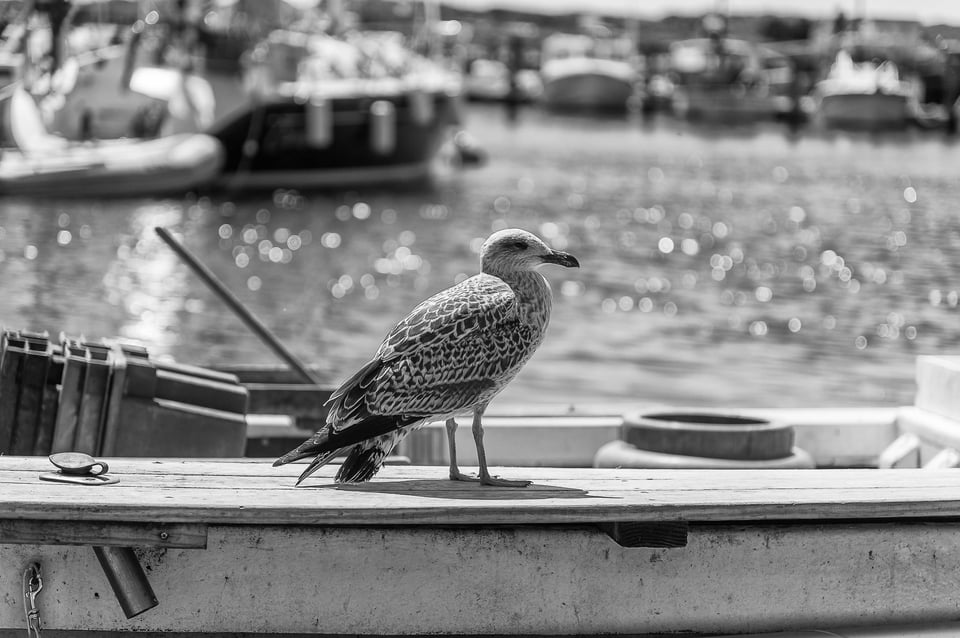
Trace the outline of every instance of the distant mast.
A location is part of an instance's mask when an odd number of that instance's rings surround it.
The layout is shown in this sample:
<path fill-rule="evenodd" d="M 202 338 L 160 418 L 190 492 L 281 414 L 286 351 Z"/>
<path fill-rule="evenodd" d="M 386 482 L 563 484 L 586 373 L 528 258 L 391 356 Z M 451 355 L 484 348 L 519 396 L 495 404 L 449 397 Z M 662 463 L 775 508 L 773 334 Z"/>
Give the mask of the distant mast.
<path fill-rule="evenodd" d="M 331 30 L 334 35 L 341 33 L 345 25 L 345 12 L 343 0 L 326 0 L 326 4 L 327 14 L 330 21 Z"/>
<path fill-rule="evenodd" d="M 441 20 L 439 0 L 423 0 L 424 17 L 425 27 L 427 34 L 426 47 L 425 56 L 432 60 L 437 60 L 440 53 L 438 40 Z"/>

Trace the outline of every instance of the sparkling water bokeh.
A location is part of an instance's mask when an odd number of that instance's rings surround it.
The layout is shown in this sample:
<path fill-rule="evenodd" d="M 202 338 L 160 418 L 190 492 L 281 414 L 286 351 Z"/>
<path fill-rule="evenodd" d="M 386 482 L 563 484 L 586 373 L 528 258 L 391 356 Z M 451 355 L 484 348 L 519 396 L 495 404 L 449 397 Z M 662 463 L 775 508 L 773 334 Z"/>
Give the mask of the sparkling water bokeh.
<path fill-rule="evenodd" d="M 582 269 L 544 268 L 556 298 L 551 328 L 541 350 L 497 402 L 502 404 L 627 402 L 720 407 L 788 407 L 902 405 L 913 403 L 915 356 L 922 354 L 957 354 L 960 340 L 960 146 L 939 132 L 915 131 L 875 135 L 787 129 L 772 124 L 733 129 L 699 127 L 669 120 L 609 119 L 552 115 L 530 108 L 511 121 L 497 106 L 472 106 L 466 126 L 490 155 L 488 163 L 475 169 L 440 166 L 432 183 L 335 192 L 210 193 L 181 199 L 0 200 L 0 322 L 4 326 L 95 337 L 120 336 L 144 342 L 152 354 L 194 364 L 273 363 L 278 361 L 154 233 L 156 225 L 171 229 L 281 340 L 335 385 L 368 359 L 392 324 L 425 297 L 477 271 L 479 245 L 491 231 L 512 225 L 526 228 L 579 257 Z"/>

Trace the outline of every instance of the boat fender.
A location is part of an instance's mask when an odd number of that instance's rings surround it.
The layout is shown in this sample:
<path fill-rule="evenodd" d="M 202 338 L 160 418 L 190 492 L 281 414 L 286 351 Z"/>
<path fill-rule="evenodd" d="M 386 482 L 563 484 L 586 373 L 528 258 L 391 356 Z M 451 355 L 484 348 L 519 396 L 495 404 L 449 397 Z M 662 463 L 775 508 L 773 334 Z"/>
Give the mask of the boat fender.
<path fill-rule="evenodd" d="M 370 142 L 371 148 L 376 154 L 387 155 L 393 152 L 396 146 L 396 109 L 393 103 L 387 100 L 377 100 L 370 106 Z"/>
<path fill-rule="evenodd" d="M 412 90 L 408 95 L 412 119 L 417 125 L 424 126 L 430 123 L 434 116 L 435 107 L 432 95 L 418 89 L 419 90 Z"/>
<path fill-rule="evenodd" d="M 333 121 L 332 104 L 330 100 L 321 98 L 312 98 L 305 104 L 306 114 L 306 127 L 307 141 L 311 146 L 321 148 L 329 147 L 333 140 Z"/>

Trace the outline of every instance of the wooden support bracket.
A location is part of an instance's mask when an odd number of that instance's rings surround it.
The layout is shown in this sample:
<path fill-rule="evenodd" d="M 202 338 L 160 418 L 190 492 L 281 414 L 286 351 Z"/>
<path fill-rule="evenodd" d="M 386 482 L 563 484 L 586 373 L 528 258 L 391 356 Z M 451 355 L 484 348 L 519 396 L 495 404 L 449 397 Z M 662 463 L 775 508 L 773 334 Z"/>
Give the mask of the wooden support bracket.
<path fill-rule="evenodd" d="M 598 524 L 599 528 L 618 544 L 623 547 L 638 548 L 675 548 L 687 546 L 688 523 L 684 521 L 651 523 L 642 522 L 618 521 Z"/>
<path fill-rule="evenodd" d="M 0 544 L 79 545 L 131 547 L 157 547 L 191 549 L 205 549 L 207 545 L 207 525 L 174 523 L 164 524 L 148 524 L 88 521 L 12 520 L 0 520 Z"/>

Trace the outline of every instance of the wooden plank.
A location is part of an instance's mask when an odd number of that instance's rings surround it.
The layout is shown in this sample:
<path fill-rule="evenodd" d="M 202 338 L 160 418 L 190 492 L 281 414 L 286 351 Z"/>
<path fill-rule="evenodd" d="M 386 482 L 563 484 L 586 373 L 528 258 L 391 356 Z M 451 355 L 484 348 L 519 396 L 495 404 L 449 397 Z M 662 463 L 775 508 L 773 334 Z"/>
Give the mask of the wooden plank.
<path fill-rule="evenodd" d="M 207 550 L 150 550 L 138 552 L 160 606 L 128 621 L 123 617 L 91 550 L 83 547 L 11 546 L 0 552 L 0 574 L 19 574 L 27 563 L 37 559 L 44 569 L 44 590 L 38 600 L 45 626 L 49 630 L 246 632 L 297 632 L 330 635 L 488 635 L 721 634 L 956 620 L 960 615 L 956 587 L 960 566 L 960 524 L 840 524 L 691 526 L 687 547 L 672 549 L 621 548 L 600 532 L 589 528 L 335 528 L 211 526 Z M 20 578 L 0 578 L 0 611 L 0 628 L 22 628 Z"/>
<path fill-rule="evenodd" d="M 848 487 L 885 489 L 898 487 L 922 489 L 953 485 L 956 479 L 950 472 L 932 474 L 912 471 L 886 471 L 870 469 L 840 470 L 775 470 L 760 472 L 753 470 L 679 470 L 570 468 L 543 467 L 539 468 L 507 468 L 508 473 L 527 476 L 538 481 L 599 482 L 622 489 L 645 489 L 652 485 L 669 484 L 678 488 L 700 491 L 754 490 L 763 491 L 774 489 L 799 490 L 821 488 L 841 492 Z M 292 482 L 302 471 L 306 461 L 274 468 L 270 459 L 238 458 L 105 458 L 114 474 L 155 476 L 176 479 L 191 476 L 202 477 L 204 481 L 214 480 L 218 477 L 277 478 L 287 487 L 292 487 Z M 386 468 L 375 477 L 371 485 L 388 480 L 407 479 L 421 479 L 427 481 L 446 477 L 446 466 L 395 466 Z M 0 482 L 19 474 L 52 470 L 53 466 L 45 457 L 29 456 L 1 456 L 0 461 Z M 322 485 L 336 474 L 337 466 L 331 465 L 319 469 L 315 475 L 317 481 L 305 483 L 303 489 Z M 453 489 L 469 489 L 477 486 L 451 481 L 440 481 Z M 496 493 L 523 495 L 525 489 L 488 489 Z M 233 484 L 236 489 L 255 489 L 259 482 Z"/>
<path fill-rule="evenodd" d="M 37 481 L 37 473 L 52 469 L 44 458 L 0 458 L 0 518 L 27 519 L 232 523 L 239 524 L 381 525 L 402 524 L 556 524 L 622 521 L 703 521 L 944 517 L 960 516 L 960 492 L 956 489 L 957 475 L 953 470 L 722 470 L 613 470 L 542 468 L 507 468 L 494 470 L 507 477 L 528 477 L 535 482 L 529 489 L 492 488 L 447 480 L 445 467 L 387 467 L 371 482 L 358 485 L 334 485 L 331 479 L 337 467 L 325 467 L 300 488 L 293 485 L 302 465 L 273 468 L 266 462 L 203 462 L 108 459 L 112 473 L 121 479 L 116 485 L 90 487 Z"/>
<path fill-rule="evenodd" d="M 90 522 L 80 524 L 70 521 L 0 520 L 0 544 L 65 545 L 130 546 L 204 549 L 207 545 L 207 526 L 200 524 L 157 524 Z"/>
<path fill-rule="evenodd" d="M 562 482 L 566 484 L 601 483 L 612 489 L 648 489 L 652 486 L 668 485 L 697 492 L 740 490 L 788 490 L 825 489 L 840 492 L 848 487 L 885 489 L 906 488 L 919 490 L 954 485 L 957 478 L 949 472 L 926 473 L 907 470 L 887 471 L 871 469 L 839 470 L 774 470 L 759 472 L 755 470 L 693 470 L 565 468 L 548 467 L 544 468 L 499 468 L 505 472 L 543 482 Z M 248 482 L 234 482 L 231 487 L 239 489 L 256 489 L 262 479 L 278 479 L 284 487 L 293 487 L 293 481 L 302 471 L 306 461 L 274 468 L 270 459 L 238 458 L 103 458 L 109 462 L 111 473 L 132 476 L 169 477 L 172 481 L 192 476 L 215 482 L 218 477 L 248 478 Z M 439 479 L 446 477 L 446 466 L 391 466 L 383 469 L 369 485 L 399 480 L 422 480 L 425 484 L 445 485 L 455 489 L 468 489 L 476 486 Z M 27 456 L 1 456 L 0 461 L 0 482 L 22 475 L 55 469 L 45 457 Z M 336 464 L 321 468 L 300 490 L 325 485 L 338 472 Z M 524 489 L 492 489 L 487 491 L 523 496 Z"/>
<path fill-rule="evenodd" d="M 759 477 L 756 470 L 696 470 L 549 468 L 497 468 L 497 472 L 535 480 L 530 489 L 481 488 L 477 485 L 447 480 L 447 468 L 443 466 L 422 467 L 398 465 L 387 466 L 368 484 L 336 485 L 331 482 L 338 468 L 335 464 L 321 468 L 301 486 L 294 486 L 305 462 L 274 468 L 270 462 L 195 461 L 104 458 L 110 464 L 110 473 L 121 478 L 121 486 L 188 488 L 255 492 L 261 490 L 293 490 L 303 495 L 321 490 L 336 489 L 355 493 L 416 491 L 460 493 L 466 498 L 487 494 L 488 498 L 528 500 L 542 489 L 575 488 L 579 490 L 625 492 L 686 492 L 689 499 L 708 494 L 730 494 L 732 498 L 752 493 L 771 493 L 770 498 L 787 500 L 793 496 L 816 491 L 836 493 L 839 498 L 844 490 L 874 491 L 909 490 L 920 492 L 954 487 L 958 479 L 949 472 L 925 473 L 908 470 L 766 470 Z M 35 482 L 37 473 L 55 470 L 54 466 L 44 457 L 1 457 L 0 462 L 0 484 Z"/>

